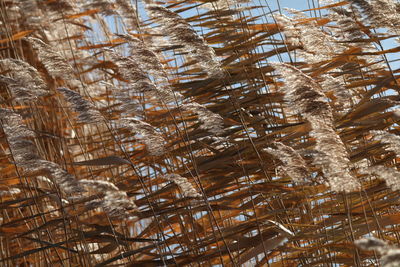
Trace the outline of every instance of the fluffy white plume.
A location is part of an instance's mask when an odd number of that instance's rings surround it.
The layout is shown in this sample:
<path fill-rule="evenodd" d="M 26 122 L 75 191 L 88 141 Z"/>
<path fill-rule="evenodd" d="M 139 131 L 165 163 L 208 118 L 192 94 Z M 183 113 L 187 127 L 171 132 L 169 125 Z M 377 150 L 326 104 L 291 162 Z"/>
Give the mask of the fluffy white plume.
<path fill-rule="evenodd" d="M 334 126 L 334 120 L 331 107 L 319 84 L 298 69 L 290 65 L 281 63 L 273 65 L 280 75 L 285 78 L 285 86 L 281 89 L 285 94 L 285 99 L 291 107 L 295 108 L 297 112 L 310 122 L 312 128 L 310 135 L 315 138 L 316 144 L 315 149 L 319 152 L 319 156 L 314 158 L 314 163 L 322 167 L 322 170 L 332 190 L 350 192 L 358 189 L 360 185 L 358 181 L 352 176 L 349 169 L 350 165 L 347 151 L 340 137 L 336 132 Z"/>
<path fill-rule="evenodd" d="M 223 77 L 224 73 L 213 49 L 207 45 L 204 39 L 196 33 L 190 25 L 181 17 L 176 13 L 162 6 L 155 4 L 148 4 L 146 8 L 151 18 L 159 22 L 163 33 L 170 37 L 172 42 L 177 45 L 183 45 L 185 51 L 189 53 L 200 65 L 210 77 L 219 78 Z"/>
<path fill-rule="evenodd" d="M 188 179 L 177 174 L 167 174 L 169 175 L 165 175 L 164 178 L 173 182 L 179 187 L 181 192 L 183 196 L 188 197 L 197 198 L 201 197 L 201 194 L 197 192 L 193 185 L 187 180 Z"/>

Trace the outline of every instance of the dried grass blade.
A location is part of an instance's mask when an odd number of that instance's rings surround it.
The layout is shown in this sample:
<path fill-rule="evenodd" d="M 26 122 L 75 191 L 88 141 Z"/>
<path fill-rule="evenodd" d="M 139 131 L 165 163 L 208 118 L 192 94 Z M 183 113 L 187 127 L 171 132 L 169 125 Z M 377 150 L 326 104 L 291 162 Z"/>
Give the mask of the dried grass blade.
<path fill-rule="evenodd" d="M 74 162 L 73 165 L 90 166 L 95 166 L 112 165 L 116 165 L 131 164 L 131 162 L 130 161 L 117 156 L 107 156 L 109 157 L 105 157 L 91 160 L 82 161 L 78 162 Z"/>

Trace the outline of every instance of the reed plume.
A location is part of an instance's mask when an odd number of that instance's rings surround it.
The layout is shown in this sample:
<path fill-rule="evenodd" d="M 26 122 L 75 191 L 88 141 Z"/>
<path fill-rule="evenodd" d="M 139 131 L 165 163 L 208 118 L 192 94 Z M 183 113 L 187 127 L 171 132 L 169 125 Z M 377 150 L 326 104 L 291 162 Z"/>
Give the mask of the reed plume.
<path fill-rule="evenodd" d="M 138 120 L 134 118 L 127 117 L 120 120 L 116 123 L 121 127 L 126 128 L 135 133 L 139 134 L 138 138 L 144 142 L 146 146 L 148 151 L 151 155 L 158 156 L 163 155 L 165 151 L 164 146 L 165 141 L 161 134 L 157 132 L 155 128 L 149 124 L 145 122 Z"/>
<path fill-rule="evenodd" d="M 155 84 L 149 77 L 147 72 L 141 67 L 137 59 L 133 57 L 124 57 L 112 51 L 107 51 L 107 52 L 113 60 L 114 64 L 116 64 L 118 68 L 119 72 L 124 79 L 130 82 L 128 86 L 133 92 L 138 93 L 144 93 L 150 96 L 154 97 L 160 101 L 169 102 L 174 100 L 173 94 L 168 87 L 160 87 Z"/>
<path fill-rule="evenodd" d="M 26 62 L 16 59 L 9 58 L 0 60 L 0 66 L 12 75 L 11 77 L 0 76 L 1 81 L 7 84 L 14 98 L 18 100 L 30 100 L 35 101 L 38 97 L 46 95 L 49 93 L 47 86 L 41 77 L 38 71 L 34 67 L 30 65 Z"/>
<path fill-rule="evenodd" d="M 355 241 L 355 244 L 360 248 L 364 250 L 371 250 L 376 251 L 380 254 L 382 255 L 380 259 L 380 262 L 383 267 L 394 267 L 399 265 L 400 263 L 400 249 L 394 246 L 391 246 L 386 242 L 382 240 L 372 237 L 366 237 L 368 238 L 363 238 Z"/>
<path fill-rule="evenodd" d="M 310 172 L 307 167 L 307 165 L 305 161 L 298 152 L 291 147 L 284 144 L 280 142 L 276 142 L 272 144 L 277 148 L 269 148 L 263 149 L 267 152 L 280 160 L 283 164 L 282 168 L 284 172 L 285 172 L 296 182 L 303 182 L 307 181 L 307 176 L 308 178 Z"/>
<path fill-rule="evenodd" d="M 167 174 L 169 175 L 165 175 L 164 178 L 171 181 L 177 185 L 180 189 L 181 193 L 184 197 L 197 198 L 198 198 L 202 196 L 193 186 L 188 180 L 188 179 L 177 174 Z"/>
<path fill-rule="evenodd" d="M 55 78 L 65 78 L 67 79 L 73 77 L 74 72 L 72 67 L 62 55 L 52 49 L 52 47 L 41 40 L 33 37 L 26 38 L 31 44 L 34 49 L 38 54 L 39 59 L 44 65 L 49 73 Z"/>
<path fill-rule="evenodd" d="M 224 131 L 223 118 L 219 115 L 210 111 L 204 106 L 198 103 L 190 103 L 190 102 L 182 105 L 182 109 L 193 112 L 194 113 L 198 115 L 198 118 L 201 124 L 199 128 L 204 129 L 215 135 L 219 135 L 223 133 Z"/>
<path fill-rule="evenodd" d="M 38 172 L 42 172 L 50 176 L 57 185 L 67 194 L 74 194 L 82 191 L 78 185 L 76 179 L 57 164 L 51 161 L 43 160 L 39 154 L 35 144 L 29 139 L 35 137 L 34 133 L 25 126 L 22 120 L 21 116 L 10 110 L 4 109 L 0 109 L 0 116 L 2 127 L 7 137 L 8 142 L 11 149 L 13 159 L 17 166 L 23 167 L 28 174 Z"/>
<path fill-rule="evenodd" d="M 373 139 L 387 145 L 387 149 L 396 153 L 396 155 L 400 155 L 400 137 L 396 135 L 386 131 L 372 131 L 370 132 L 374 135 Z"/>
<path fill-rule="evenodd" d="M 294 46 L 300 47 L 299 56 L 303 58 L 307 62 L 311 64 L 320 62 L 332 59 L 337 54 L 343 51 L 345 47 L 339 43 L 330 35 L 326 33 L 313 21 L 306 23 L 299 23 L 298 20 L 305 19 L 305 15 L 297 11 L 293 11 L 296 15 L 293 19 L 284 15 L 279 15 L 275 16 L 276 20 L 283 28 L 287 41 Z"/>
<path fill-rule="evenodd" d="M 60 92 L 61 92 L 66 99 L 72 106 L 74 110 L 74 111 L 78 113 L 78 121 L 86 123 L 94 123 L 101 122 L 103 119 L 101 114 L 92 103 L 85 99 L 78 93 L 74 91 L 64 87 L 56 89 Z"/>
<path fill-rule="evenodd" d="M 213 78 L 223 78 L 224 73 L 213 49 L 207 45 L 203 38 L 196 33 L 192 28 L 184 19 L 174 12 L 160 5 L 152 4 L 148 4 L 146 7 L 150 17 L 159 22 L 162 30 L 171 40 L 174 44 L 183 45 L 185 52 L 189 53 L 200 65 L 209 76 Z"/>
<path fill-rule="evenodd" d="M 89 207 L 101 208 L 112 218 L 125 217 L 129 217 L 131 220 L 137 218 L 132 213 L 137 211 L 137 207 L 134 202 L 130 200 L 125 192 L 121 191 L 112 183 L 107 181 L 97 180 L 92 180 L 83 179 L 79 180 L 79 185 L 80 185 L 88 190 L 93 191 L 96 193 L 104 194 L 104 198 L 101 200 L 95 200 L 87 203 L 86 205 Z"/>
<path fill-rule="evenodd" d="M 283 89 L 288 104 L 296 108 L 296 112 L 309 121 L 312 129 L 310 135 L 316 140 L 316 150 L 320 153 L 314 159 L 314 163 L 321 166 L 325 176 L 332 190 L 337 191 L 350 191 L 357 190 L 360 185 L 350 172 L 350 163 L 347 151 L 340 137 L 335 131 L 332 110 L 328 102 L 319 85 L 313 79 L 302 72 L 298 69 L 288 64 L 274 64 L 275 69 L 285 78 L 285 85 Z"/>
<path fill-rule="evenodd" d="M 400 17 L 398 13 L 399 5 L 398 3 L 392 0 L 374 0 L 370 1 L 360 0 L 351 0 L 355 5 L 361 9 L 368 19 L 369 22 L 378 27 L 386 27 L 390 29 L 395 30 L 399 25 L 400 21 Z"/>
<path fill-rule="evenodd" d="M 393 168 L 380 165 L 376 165 L 368 168 L 362 169 L 361 168 L 360 173 L 365 174 L 376 176 L 382 179 L 386 182 L 387 186 L 393 189 L 394 190 L 399 190 L 400 188 L 399 181 L 400 183 L 400 172 Z"/>

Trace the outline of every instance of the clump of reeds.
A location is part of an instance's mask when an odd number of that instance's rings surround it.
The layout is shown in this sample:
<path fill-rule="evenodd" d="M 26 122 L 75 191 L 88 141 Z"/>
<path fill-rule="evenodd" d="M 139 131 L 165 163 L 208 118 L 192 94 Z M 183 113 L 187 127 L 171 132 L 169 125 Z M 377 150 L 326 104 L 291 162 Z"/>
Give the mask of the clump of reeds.
<path fill-rule="evenodd" d="M 388 0 L 330 1 L 329 6 L 312 7 L 305 13 L 294 11 L 287 17 L 246 0 L 146 1 L 142 3 L 129 0 L 81 0 L 35 1 L 7 0 L 0 8 L 4 33 L 0 39 L 0 165 L 0 266 L 54 265 L 105 266 L 129 264 L 133 266 L 238 265 L 341 265 L 351 266 L 375 260 L 373 253 L 354 253 L 344 247 L 352 240 L 369 233 L 377 234 L 389 240 L 396 240 L 399 207 L 395 190 L 399 188 L 397 127 L 400 112 L 392 110 L 398 103 L 398 68 L 385 55 L 397 53 L 399 49 L 385 46 L 391 37 L 398 37 L 399 4 Z M 398 265 L 398 249 L 378 240 L 368 240 L 362 246 L 381 253 L 384 266 Z M 282 78 L 277 78 L 269 62 L 277 59 L 291 62 L 274 66 Z M 246 8 L 239 8 L 244 1 L 249 3 Z M 146 244 L 136 244 L 144 236 Z M 380 28 L 387 27 L 389 35 Z"/>

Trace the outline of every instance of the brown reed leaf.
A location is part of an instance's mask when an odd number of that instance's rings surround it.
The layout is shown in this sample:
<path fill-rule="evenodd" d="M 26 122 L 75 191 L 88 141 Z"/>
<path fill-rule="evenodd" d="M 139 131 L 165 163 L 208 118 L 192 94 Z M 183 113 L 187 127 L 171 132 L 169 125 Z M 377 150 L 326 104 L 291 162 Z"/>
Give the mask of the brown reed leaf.
<path fill-rule="evenodd" d="M 91 160 L 82 161 L 73 163 L 74 165 L 91 166 L 111 165 L 116 165 L 131 164 L 131 162 L 127 160 L 117 156 L 106 156 L 108 157 L 99 158 Z"/>

